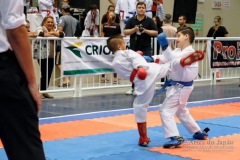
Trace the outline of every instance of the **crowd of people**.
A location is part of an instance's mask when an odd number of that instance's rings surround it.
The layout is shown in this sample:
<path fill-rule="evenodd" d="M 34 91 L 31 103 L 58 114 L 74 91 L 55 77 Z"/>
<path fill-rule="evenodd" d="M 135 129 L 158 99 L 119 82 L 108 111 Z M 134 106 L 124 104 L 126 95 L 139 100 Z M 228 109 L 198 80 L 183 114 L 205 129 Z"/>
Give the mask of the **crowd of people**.
<path fill-rule="evenodd" d="M 155 18 L 162 19 L 157 16 L 163 17 L 164 14 L 163 9 L 163 1 L 159 0 L 132 0 L 130 1 L 120 0 L 115 2 L 109 1 L 114 4 L 109 6 L 107 11 L 100 20 L 100 15 L 98 7 L 96 4 L 91 4 L 84 20 L 84 28 L 80 28 L 82 37 L 109 37 L 113 35 L 121 35 L 123 36 L 130 35 L 130 48 L 134 50 L 142 50 L 144 55 L 152 55 L 151 42 L 151 37 L 154 37 L 161 32 L 153 31 L 157 29 L 152 19 L 153 14 Z M 40 26 L 38 26 L 36 31 L 32 32 L 29 30 L 30 22 L 26 19 L 27 24 L 28 36 L 33 37 L 39 36 L 46 37 L 74 37 L 77 29 L 76 25 L 80 23 L 77 19 L 72 16 L 72 11 L 68 0 L 62 0 L 60 9 L 55 8 L 55 0 L 38 0 L 38 7 L 43 19 Z M 52 41 L 44 41 L 40 47 L 39 41 L 33 41 L 33 51 L 34 57 L 40 65 L 40 70 L 41 74 L 39 87 L 41 91 L 46 91 L 49 85 L 52 72 L 54 65 L 61 71 L 61 47 L 59 42 L 54 45 Z M 138 31 L 137 36 L 133 33 L 128 33 L 126 26 L 131 18 L 136 16 L 139 17 L 141 13 L 141 19 L 136 21 L 137 28 L 142 27 L 144 30 L 143 34 Z M 58 86 L 61 87 L 66 87 L 70 86 L 70 77 L 64 77 Z M 137 12 L 136 4 L 139 3 L 145 4 L 144 9 L 140 9 L 142 13 Z M 101 80 L 101 83 L 108 83 L 109 81 L 103 73 Z M 113 84 L 119 84 L 119 81 L 115 72 L 114 75 Z M 55 98 L 47 93 L 43 93 L 41 98 Z M 138 42 L 144 40 L 142 39 L 147 38 L 147 43 L 142 42 L 146 47 L 146 51 L 144 46 L 138 44 Z M 54 49 L 56 50 L 55 64 L 53 55 Z M 152 8 L 155 3 L 155 11 L 152 12 Z M 53 21 L 46 21 L 46 16 Z M 138 37 L 138 41 L 134 40 L 133 36 Z M 153 34 L 148 32 L 148 30 L 152 30 Z M 148 20 L 146 22 L 142 23 L 144 19 Z M 47 26 L 52 29 L 47 29 Z M 101 21 L 101 27 L 99 26 Z M 132 28 L 134 26 L 128 26 Z M 133 93 L 133 89 L 131 93 Z"/>
<path fill-rule="evenodd" d="M 100 20 L 98 8 L 96 4 L 92 4 L 89 11 L 86 16 L 84 23 L 86 35 L 81 36 L 109 37 L 107 40 L 107 45 L 109 49 L 114 55 L 112 65 L 116 73 L 114 73 L 114 83 L 119 84 L 118 77 L 130 80 L 132 84 L 131 94 L 135 94 L 136 96 L 133 102 L 133 110 L 139 134 L 138 146 L 146 146 L 150 143 L 150 139 L 147 135 L 147 109 L 154 95 L 155 85 L 156 81 L 169 75 L 169 79 L 165 81 L 168 86 L 165 99 L 159 110 L 165 137 L 170 140 L 163 145 L 164 148 L 172 148 L 177 147 L 184 142 L 184 138 L 180 136 L 174 118 L 175 114 L 194 139 L 203 140 L 207 139 L 209 129 L 207 128 L 202 131 L 189 112 L 186 106 L 189 97 L 193 89 L 193 81 L 197 75 L 198 71 L 198 61 L 202 60 L 204 56 L 203 52 L 194 50 L 192 46 L 195 36 L 193 29 L 186 26 L 187 17 L 181 14 L 178 19 L 179 27 L 175 29 L 171 24 L 172 20 L 170 14 L 164 14 L 163 5 L 163 0 L 116 0 L 118 1 L 109 0 L 111 4 L 101 19 L 101 29 L 99 33 Z M 39 0 L 39 6 L 43 19 L 40 26 L 39 25 L 34 33 L 29 30 L 30 23 L 25 17 L 22 10 L 17 9 L 23 7 L 23 2 L 11 0 L 0 0 L 1 4 L 0 9 L 0 27 L 1 33 L 4 33 L 0 41 L 0 64 L 1 84 L 2 90 L 0 93 L 2 95 L 1 100 L 0 125 L 0 136 L 9 159 L 45 160 L 44 152 L 38 126 L 38 113 L 41 107 L 41 102 L 39 90 L 35 79 L 32 60 L 31 45 L 28 37 L 75 37 L 80 23 L 72 16 L 68 0 L 62 0 L 62 5 L 58 11 L 54 10 L 53 6 L 54 0 Z M 61 48 L 60 43 L 54 44 L 53 40 L 43 40 L 40 45 L 39 40 L 33 41 L 33 55 L 40 65 L 41 76 L 40 81 L 40 90 L 44 92 L 48 88 L 53 68 L 56 64 L 61 71 Z M 228 31 L 221 24 L 221 17 L 217 15 L 214 19 L 214 26 L 210 28 L 207 37 L 228 36 Z M 153 54 L 153 50 L 151 44 L 151 37 L 157 37 L 158 44 L 157 49 L 157 53 Z M 66 87 L 70 86 L 70 77 L 65 77 L 59 87 Z M 123 39 L 126 35 L 130 37 L 130 48 L 126 50 L 126 45 Z M 175 46 L 166 37 L 177 37 Z M 42 98 L 55 98 L 47 93 L 43 93 Z M 106 75 L 102 75 L 102 83 L 107 83 Z M 57 60 L 54 65 L 54 53 L 57 52 L 56 58 Z M 12 8 L 12 10 L 7 10 L 3 8 L 7 6 Z M 10 68 L 11 72 L 7 72 L 3 68 Z M 61 17 L 55 16 L 57 12 L 61 13 Z M 23 84 L 17 83 L 19 78 Z M 161 48 L 162 54 L 158 55 Z M 6 90 L 11 91 L 6 94 Z"/>

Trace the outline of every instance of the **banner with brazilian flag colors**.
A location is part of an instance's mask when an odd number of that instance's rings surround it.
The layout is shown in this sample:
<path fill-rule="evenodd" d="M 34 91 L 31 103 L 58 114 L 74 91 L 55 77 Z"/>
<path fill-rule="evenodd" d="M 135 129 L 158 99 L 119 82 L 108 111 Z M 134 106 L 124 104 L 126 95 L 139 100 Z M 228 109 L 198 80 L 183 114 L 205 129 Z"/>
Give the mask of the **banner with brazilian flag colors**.
<path fill-rule="evenodd" d="M 88 38 L 86 37 L 78 39 L 76 38 L 65 38 L 62 40 L 61 49 L 61 63 L 62 67 L 63 75 L 69 75 L 67 76 L 76 75 L 98 74 L 108 73 L 109 72 L 114 72 L 114 71 L 111 66 L 112 60 L 113 60 L 113 56 L 112 52 L 110 52 L 106 44 L 106 38 L 98 38 L 98 39 L 91 37 Z"/>

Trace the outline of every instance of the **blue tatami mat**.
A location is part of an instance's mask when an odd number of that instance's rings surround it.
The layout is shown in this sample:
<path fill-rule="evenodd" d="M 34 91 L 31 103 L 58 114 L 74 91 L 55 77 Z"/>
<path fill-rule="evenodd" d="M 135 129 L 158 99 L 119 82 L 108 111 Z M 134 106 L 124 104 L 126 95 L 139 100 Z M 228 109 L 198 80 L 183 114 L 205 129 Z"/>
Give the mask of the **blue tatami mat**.
<path fill-rule="evenodd" d="M 138 138 L 138 134 L 137 130 L 132 130 L 102 134 L 92 136 L 71 138 L 44 142 L 44 147 L 47 159 L 48 160 L 85 160 L 94 159 L 98 160 L 111 159 L 116 160 L 120 158 L 134 160 L 134 156 L 138 159 L 144 155 L 149 155 L 148 160 L 155 159 L 164 159 L 171 156 L 171 159 L 178 158 L 178 157 L 156 153 L 148 153 L 147 148 L 158 147 L 163 145 L 168 140 L 164 138 L 162 126 L 157 127 L 148 127 L 148 136 L 151 138 L 151 142 L 148 147 L 144 148 L 137 145 Z M 237 133 L 240 134 L 240 129 L 237 123 L 240 122 L 240 116 L 232 116 L 228 117 L 225 117 L 208 119 L 197 121 L 201 128 L 209 127 L 211 129 L 209 133 L 209 138 L 229 135 Z M 179 131 L 181 136 L 190 141 L 192 137 L 181 124 L 178 124 Z M 0 148 L 0 160 L 7 160 L 4 150 Z M 117 156 L 120 154 L 122 156 Z"/>
<path fill-rule="evenodd" d="M 81 137 L 52 141 L 45 142 L 44 145 L 46 156 L 54 159 L 61 160 L 67 160 L 65 159 L 74 160 L 82 159 L 86 160 L 92 158 L 97 158 L 114 154 L 121 154 L 141 150 L 146 149 L 137 145 L 138 139 L 138 134 L 137 130 L 128 130 L 130 131 L 115 132 L 113 133 L 101 134 L 93 136 Z M 161 144 L 163 139 L 163 133 L 160 133 L 150 130 L 147 132 L 153 141 L 149 146 L 150 147 L 156 146 Z"/>
<path fill-rule="evenodd" d="M 150 152 L 144 149 L 143 150 L 127 152 L 126 153 L 122 153 L 119 155 L 112 154 L 112 155 L 100 157 L 98 158 L 91 158 L 88 160 L 192 160 L 188 158 L 183 158 L 178 156 L 174 156 L 166 154 L 160 154 L 156 152 Z"/>
<path fill-rule="evenodd" d="M 66 158 L 76 160 L 80 159 L 87 160 L 92 158 L 99 159 L 102 157 L 108 158 L 112 156 L 121 154 L 121 157 L 125 155 L 127 156 L 124 159 L 132 152 L 136 153 L 144 151 L 145 152 L 149 152 L 144 150 L 147 148 L 137 146 L 138 136 L 137 130 L 130 130 L 128 131 L 116 132 L 92 136 L 82 137 L 73 138 L 64 140 L 50 141 L 44 143 L 44 147 L 46 150 L 46 156 L 59 160 L 66 160 Z M 221 122 L 220 118 L 212 119 L 208 119 L 198 122 L 201 128 L 209 127 L 211 130 L 209 133 L 209 138 L 230 135 L 236 133 L 240 133 L 240 128 L 231 127 L 231 124 L 235 124 L 236 120 L 240 121 L 240 116 L 231 116 L 229 117 L 225 117 L 228 125 L 219 125 Z M 162 127 L 149 127 L 148 130 L 148 135 L 151 139 L 151 143 L 150 143 L 148 148 L 161 146 L 169 140 L 165 139 L 162 131 Z M 184 138 L 188 140 L 192 140 L 192 137 L 181 124 L 178 124 L 179 131 Z M 214 124 L 210 124 L 211 120 L 216 122 L 219 119 L 219 123 Z M 159 155 L 159 159 L 162 155 Z"/>

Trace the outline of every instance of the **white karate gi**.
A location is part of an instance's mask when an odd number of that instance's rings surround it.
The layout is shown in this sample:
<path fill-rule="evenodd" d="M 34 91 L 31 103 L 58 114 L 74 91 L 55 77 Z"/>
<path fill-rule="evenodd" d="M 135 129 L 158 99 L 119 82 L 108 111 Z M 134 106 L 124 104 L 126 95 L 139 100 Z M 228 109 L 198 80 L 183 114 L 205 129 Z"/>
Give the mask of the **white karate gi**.
<path fill-rule="evenodd" d="M 165 136 L 165 138 L 167 138 L 175 136 L 179 136 L 179 134 L 174 117 L 174 114 L 176 114 L 178 118 L 191 135 L 192 134 L 193 134 L 200 130 L 200 128 L 191 115 L 186 107 L 187 102 L 190 95 L 194 87 L 192 86 L 187 86 L 182 88 L 175 86 L 171 86 L 167 88 L 166 97 L 164 101 L 160 107 L 160 113 L 163 127 Z M 198 74 L 198 62 L 196 62 L 191 65 L 177 68 L 171 71 L 169 75 L 170 79 L 177 81 L 188 82 L 194 80 L 195 78 Z M 164 54 L 168 55 L 168 58 L 163 61 L 167 62 L 176 58 L 181 58 L 185 57 L 189 55 L 195 51 L 192 46 L 188 46 L 188 47 L 181 51 L 181 49 L 177 48 L 173 51 L 172 52 L 169 46 L 168 49 L 163 52 Z"/>
<path fill-rule="evenodd" d="M 130 18 L 136 15 L 136 7 L 137 1 L 135 0 L 127 0 L 128 2 L 128 17 Z"/>
<path fill-rule="evenodd" d="M 180 60 L 177 59 L 169 63 L 158 65 L 160 64 L 152 63 L 147 63 L 145 59 L 139 54 L 131 50 L 119 50 L 114 53 L 114 58 L 112 64 L 113 69 L 115 70 L 119 77 L 129 80 L 130 78 L 131 73 L 133 69 L 137 69 L 140 65 L 141 66 L 145 68 L 147 72 L 147 76 L 145 80 L 140 80 L 136 75 L 133 82 L 134 82 L 135 86 L 135 92 L 137 96 L 134 100 L 133 105 L 135 120 L 138 123 L 146 122 L 147 109 L 153 97 L 155 89 L 155 82 L 168 74 L 168 72 L 177 68 L 180 68 Z"/>
<path fill-rule="evenodd" d="M 97 37 L 98 35 L 98 29 L 94 28 L 95 25 L 99 26 L 99 11 L 97 8 L 96 15 L 92 14 L 91 9 L 87 14 L 84 22 L 85 28 L 85 29 L 89 29 L 92 30 L 93 28 L 94 36 Z"/>
<path fill-rule="evenodd" d="M 124 33 L 123 33 L 126 23 L 125 25 L 124 21 L 128 16 L 129 18 L 128 13 L 128 1 L 126 0 L 118 0 L 116 4 L 115 10 L 115 14 L 118 14 L 120 17 L 120 21 L 121 35 L 124 36 Z"/>
<path fill-rule="evenodd" d="M 49 11 L 51 16 L 55 17 L 53 11 L 54 7 L 53 6 L 53 0 L 38 0 L 38 2 L 39 10 L 43 18 L 47 15 L 48 12 L 46 11 Z"/>
<path fill-rule="evenodd" d="M 55 25 L 56 27 L 58 23 L 58 20 L 56 20 L 60 17 L 59 16 L 56 9 L 53 7 L 53 4 L 54 0 L 38 0 L 39 11 L 44 19 L 45 16 L 47 16 L 49 10 L 50 14 L 49 15 L 53 17 Z M 54 12 L 55 9 L 55 14 Z"/>

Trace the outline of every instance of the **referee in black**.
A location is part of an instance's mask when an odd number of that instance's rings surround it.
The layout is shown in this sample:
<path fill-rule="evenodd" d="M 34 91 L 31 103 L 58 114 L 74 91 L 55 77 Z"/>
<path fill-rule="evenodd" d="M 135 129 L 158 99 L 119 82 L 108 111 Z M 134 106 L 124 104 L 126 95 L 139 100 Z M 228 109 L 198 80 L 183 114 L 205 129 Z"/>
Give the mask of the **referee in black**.
<path fill-rule="evenodd" d="M 38 125 L 39 120 L 37 115 L 40 109 L 41 105 L 40 93 L 39 93 L 35 78 L 32 59 L 30 42 L 25 25 L 25 16 L 23 13 L 23 0 L 0 0 L 0 74 L 0 137 L 9 160 L 45 160 L 44 152 L 39 130 Z"/>

